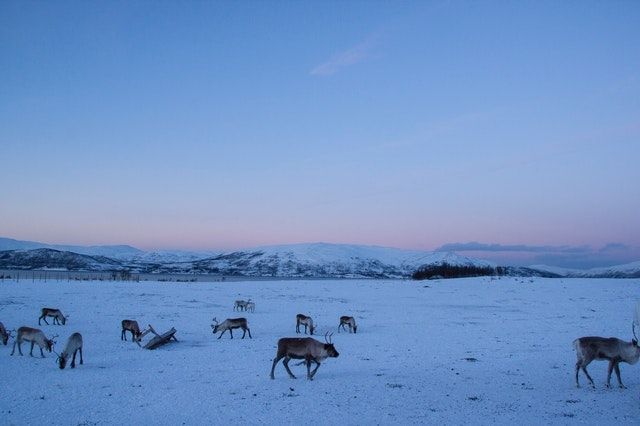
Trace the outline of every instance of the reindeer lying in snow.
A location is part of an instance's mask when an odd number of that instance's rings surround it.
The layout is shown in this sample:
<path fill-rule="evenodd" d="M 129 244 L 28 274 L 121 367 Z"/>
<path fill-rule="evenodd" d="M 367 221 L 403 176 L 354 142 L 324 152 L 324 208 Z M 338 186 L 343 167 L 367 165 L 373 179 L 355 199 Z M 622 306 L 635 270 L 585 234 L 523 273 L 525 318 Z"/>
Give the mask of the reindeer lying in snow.
<path fill-rule="evenodd" d="M 1 321 L 0 323 L 0 338 L 2 339 L 2 343 L 6 346 L 8 342 L 8 340 L 11 336 L 11 331 L 7 331 L 5 327 Z"/>
<path fill-rule="evenodd" d="M 325 334 L 325 344 L 311 337 L 303 338 L 282 338 L 278 341 L 276 358 L 274 358 L 270 375 L 271 379 L 274 379 L 274 371 L 276 366 L 280 359 L 284 358 L 283 364 L 287 372 L 291 378 L 295 379 L 296 377 L 291 371 L 288 365 L 291 359 L 303 359 L 307 366 L 307 379 L 312 381 L 320 365 L 321 361 L 329 357 L 338 357 L 339 354 L 331 342 L 330 337 Z M 317 367 L 312 371 L 310 370 L 311 362 L 315 362 Z"/>
<path fill-rule="evenodd" d="M 635 364 L 640 358 L 640 349 L 638 346 L 638 341 L 634 339 L 630 342 L 626 342 L 617 338 L 589 337 L 582 337 L 574 340 L 573 345 L 577 355 L 577 360 L 575 370 L 575 376 L 576 386 L 580 387 L 578 379 L 579 370 L 582 369 L 592 386 L 595 388 L 594 382 L 585 368 L 594 360 L 608 360 L 609 362 L 606 387 L 610 387 L 611 371 L 615 369 L 618 382 L 621 388 L 625 387 L 621 381 L 620 372 L 618 364 L 624 362 L 631 364 Z"/>
<path fill-rule="evenodd" d="M 55 343 L 54 339 L 57 335 L 53 336 L 51 339 L 47 339 L 43 332 L 41 330 L 28 327 L 20 327 L 17 332 L 16 340 L 14 342 L 13 349 L 11 355 L 14 355 L 15 349 L 17 344 L 20 356 L 21 355 L 22 357 L 21 344 L 24 340 L 31 343 L 30 357 L 34 355 L 32 353 L 35 343 L 39 346 L 42 358 L 44 359 L 43 348 L 51 352 Z"/>
<path fill-rule="evenodd" d="M 357 333 L 357 326 L 354 318 L 350 316 L 341 316 L 340 319 L 340 323 L 338 327 L 338 332 L 340 332 L 340 329 L 346 330 L 345 326 L 349 326 L 349 333 L 353 332 L 354 334 Z"/>
<path fill-rule="evenodd" d="M 66 346 L 63 352 L 58 355 L 58 361 L 60 369 L 64 369 L 69 358 L 72 357 L 71 368 L 75 368 L 75 364 L 76 354 L 79 350 L 80 356 L 80 364 L 83 365 L 83 356 L 82 352 L 83 340 L 81 334 L 76 332 L 72 334 L 69 338 Z"/>
<path fill-rule="evenodd" d="M 215 324 L 210 325 L 215 335 L 218 331 L 222 331 L 218 339 L 220 339 L 224 333 L 224 332 L 228 330 L 232 340 L 233 338 L 232 330 L 235 329 L 240 328 L 243 330 L 243 334 L 242 338 L 243 340 L 247 332 L 249 333 L 249 337 L 252 338 L 251 334 L 246 318 L 241 318 L 227 319 L 221 323 L 218 322 L 216 318 L 212 318 Z"/>
<path fill-rule="evenodd" d="M 46 319 L 46 317 L 53 317 L 53 323 L 60 325 L 60 321 L 64 326 L 68 317 L 65 317 L 59 309 L 47 308 L 42 308 L 41 312 L 41 316 L 40 316 L 38 321 L 40 326 L 43 319 L 48 326 L 49 324 Z"/>

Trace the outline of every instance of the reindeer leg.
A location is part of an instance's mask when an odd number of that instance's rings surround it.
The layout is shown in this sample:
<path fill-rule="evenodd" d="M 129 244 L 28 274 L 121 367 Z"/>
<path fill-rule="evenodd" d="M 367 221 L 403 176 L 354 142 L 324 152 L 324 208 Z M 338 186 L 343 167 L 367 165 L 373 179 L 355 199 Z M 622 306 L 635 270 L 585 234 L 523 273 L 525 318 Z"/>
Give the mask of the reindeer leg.
<path fill-rule="evenodd" d="M 243 334 L 242 339 L 244 339 L 246 334 L 246 328 L 242 328 L 243 330 Z"/>
<path fill-rule="evenodd" d="M 612 372 L 615 362 L 612 360 L 610 360 L 608 366 L 608 370 L 606 386 L 608 388 L 610 388 L 610 380 Z"/>
<path fill-rule="evenodd" d="M 125 329 L 122 329 L 121 334 L 121 340 L 127 341 L 126 340 L 126 333 Z"/>
<path fill-rule="evenodd" d="M 249 337 L 252 339 L 251 333 L 249 328 L 247 326 L 247 330 L 249 334 Z"/>
<path fill-rule="evenodd" d="M 218 338 L 219 339 L 221 339 L 222 335 L 223 335 L 225 331 L 224 329 Z"/>
<path fill-rule="evenodd" d="M 310 372 L 311 364 L 311 359 L 308 357 L 305 361 L 305 363 L 307 367 L 307 378 L 308 380 L 312 380 L 312 377 Z"/>
<path fill-rule="evenodd" d="M 232 330 L 233 329 L 229 328 L 229 332 L 231 337 L 229 338 L 233 339 L 233 335 Z"/>
<path fill-rule="evenodd" d="M 277 355 L 276 358 L 274 358 L 271 371 L 270 376 L 272 380 L 275 378 L 274 375 L 275 368 L 280 359 L 284 358 L 283 357 L 282 355 Z"/>
<path fill-rule="evenodd" d="M 80 364 L 83 365 L 83 354 L 82 347 L 79 348 L 80 356 Z"/>
<path fill-rule="evenodd" d="M 320 362 L 314 359 L 313 361 L 317 364 L 315 368 L 311 374 L 311 380 L 312 380 L 320 366 Z"/>
<path fill-rule="evenodd" d="M 585 374 L 590 382 L 592 387 L 595 388 L 595 385 L 591 377 L 587 371 L 586 366 L 587 365 L 582 365 L 582 369 Z"/>
<path fill-rule="evenodd" d="M 34 346 L 34 342 L 32 341 L 33 342 L 29 342 L 31 343 L 30 352 L 30 356 L 33 356 L 32 353 Z"/>
<path fill-rule="evenodd" d="M 71 368 L 75 368 L 75 362 L 77 351 L 78 350 L 74 351 L 71 364 Z"/>
<path fill-rule="evenodd" d="M 44 358 L 45 358 L 44 354 L 43 353 L 42 347 L 40 345 L 39 348 L 41 353 L 41 357 Z"/>
<path fill-rule="evenodd" d="M 579 388 L 580 388 L 579 379 L 580 378 L 578 378 L 581 365 L 580 362 L 577 362 L 575 368 L 575 377 L 576 387 Z"/>
<path fill-rule="evenodd" d="M 614 367 L 619 385 L 620 388 L 625 389 L 627 388 L 625 387 L 621 381 L 620 371 L 618 362 L 616 362 Z"/>
<path fill-rule="evenodd" d="M 16 344 L 18 344 L 19 352 L 21 356 L 22 354 L 20 347 L 20 343 L 19 345 L 17 340 L 15 341 L 14 342 L 12 351 L 10 355 L 13 356 L 15 352 Z"/>
<path fill-rule="evenodd" d="M 291 371 L 288 365 L 288 364 L 291 359 L 289 356 L 285 356 L 285 360 L 284 358 L 283 364 L 286 370 L 290 377 L 291 378 L 296 379 L 296 377 Z"/>

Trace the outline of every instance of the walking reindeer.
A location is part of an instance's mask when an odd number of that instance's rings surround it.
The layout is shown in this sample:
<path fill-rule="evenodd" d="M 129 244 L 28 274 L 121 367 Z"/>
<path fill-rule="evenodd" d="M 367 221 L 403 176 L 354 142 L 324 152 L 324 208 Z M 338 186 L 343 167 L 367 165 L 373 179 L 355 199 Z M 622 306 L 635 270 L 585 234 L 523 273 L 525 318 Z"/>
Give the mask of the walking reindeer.
<path fill-rule="evenodd" d="M 246 318 L 239 318 L 227 319 L 220 324 L 214 316 L 213 320 L 214 324 L 211 324 L 212 331 L 215 336 L 220 330 L 221 334 L 218 338 L 219 340 L 228 329 L 230 336 L 232 340 L 233 338 L 232 330 L 240 328 L 243 330 L 243 334 L 242 339 L 244 339 L 247 332 L 249 333 L 249 337 L 252 338 L 251 334 Z"/>
<path fill-rule="evenodd" d="M 327 358 L 340 356 L 331 341 L 331 335 L 325 334 L 325 344 L 311 337 L 303 338 L 282 338 L 278 340 L 276 357 L 273 360 L 270 378 L 274 379 L 274 373 L 277 363 L 284 358 L 283 364 L 290 378 L 296 379 L 296 377 L 291 371 L 288 365 L 291 359 L 302 359 L 307 367 L 307 379 L 312 381 L 322 361 Z M 313 361 L 316 365 L 315 369 L 311 372 L 311 364 Z"/>

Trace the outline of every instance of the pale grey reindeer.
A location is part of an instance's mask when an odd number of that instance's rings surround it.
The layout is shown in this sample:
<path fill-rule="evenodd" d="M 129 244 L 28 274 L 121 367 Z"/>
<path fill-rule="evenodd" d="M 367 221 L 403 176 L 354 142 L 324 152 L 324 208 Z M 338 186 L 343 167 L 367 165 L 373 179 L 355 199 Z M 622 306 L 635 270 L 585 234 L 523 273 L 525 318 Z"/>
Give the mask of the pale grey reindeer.
<path fill-rule="evenodd" d="M 248 302 L 244 300 L 236 300 L 234 303 L 233 311 L 244 311 L 246 310 L 246 306 Z"/>
<path fill-rule="evenodd" d="M 233 338 L 232 330 L 240 328 L 243 330 L 243 334 L 242 339 L 244 339 L 247 332 L 248 332 L 250 338 L 252 338 L 250 330 L 246 318 L 239 318 L 227 319 L 220 324 L 214 316 L 213 321 L 216 324 L 211 324 L 212 331 L 214 335 L 220 331 L 221 333 L 218 339 L 220 339 L 224 333 L 224 332 L 228 330 L 232 340 Z"/>
<path fill-rule="evenodd" d="M 46 319 L 48 317 L 53 317 L 53 324 L 59 324 L 65 325 L 68 317 L 65 317 L 59 309 L 49 308 L 42 308 L 41 315 L 38 320 L 40 326 L 43 319 L 48 326 L 49 324 Z"/>
<path fill-rule="evenodd" d="M 327 358 L 332 357 L 338 357 L 339 354 L 330 340 L 331 335 L 325 334 L 325 344 L 311 337 L 303 338 L 282 338 L 278 340 L 277 347 L 277 354 L 273 361 L 270 376 L 274 380 L 274 373 L 277 363 L 284 358 L 283 364 L 290 378 L 296 379 L 296 377 L 291 371 L 288 365 L 291 359 L 302 359 L 307 367 L 307 379 L 312 381 L 322 361 Z M 316 364 L 315 369 L 311 372 L 311 361 Z"/>
<path fill-rule="evenodd" d="M 346 331 L 345 325 L 346 327 L 347 325 L 349 329 L 349 333 L 357 333 L 357 324 L 356 326 L 355 318 L 350 316 L 341 316 L 340 319 L 340 323 L 338 327 L 338 332 L 340 333 L 341 328 Z"/>
<path fill-rule="evenodd" d="M 12 331 L 7 331 L 3 323 L 1 321 L 0 324 L 0 337 L 2 340 L 3 345 L 7 346 L 8 341 L 11 336 Z"/>
<path fill-rule="evenodd" d="M 77 352 L 81 353 L 80 354 L 80 364 L 83 365 L 83 352 L 82 354 L 83 340 L 81 334 L 75 331 L 69 338 L 66 346 L 62 353 L 58 355 L 58 361 L 60 369 L 64 369 L 69 358 L 72 357 L 72 360 L 70 366 L 71 368 L 75 368 L 75 361 Z"/>
<path fill-rule="evenodd" d="M 39 346 L 42 358 L 44 359 L 43 348 L 50 352 L 52 352 L 55 342 L 54 340 L 57 335 L 53 336 L 51 339 L 47 339 L 43 332 L 41 330 L 28 327 L 20 327 L 17 332 L 16 340 L 14 342 L 13 349 L 11 355 L 14 355 L 16 344 L 18 347 L 19 353 L 22 357 L 21 345 L 23 341 L 31 342 L 30 356 L 33 356 L 32 352 L 35 344 Z"/>
<path fill-rule="evenodd" d="M 309 329 L 309 334 L 313 336 L 315 329 L 312 318 L 303 314 L 297 314 L 296 319 L 296 333 L 301 333 L 300 330 L 300 325 L 304 325 L 305 329 L 304 333 L 307 334 L 307 326 Z"/>
<path fill-rule="evenodd" d="M 625 387 L 622 383 L 620 374 L 619 363 L 624 362 L 631 364 L 635 364 L 640 358 L 640 349 L 638 346 L 638 341 L 633 339 L 630 343 L 614 337 L 608 338 L 593 336 L 579 338 L 573 341 L 573 345 L 577 355 L 577 360 L 575 368 L 575 376 L 576 386 L 580 388 L 578 377 L 580 369 L 582 370 L 594 388 L 596 387 L 586 368 L 593 360 L 608 360 L 609 362 L 606 386 L 610 387 L 611 372 L 615 370 L 618 382 L 621 388 Z"/>
<path fill-rule="evenodd" d="M 255 312 L 255 302 L 249 301 L 247 301 L 245 306 L 245 310 L 249 312 Z"/>

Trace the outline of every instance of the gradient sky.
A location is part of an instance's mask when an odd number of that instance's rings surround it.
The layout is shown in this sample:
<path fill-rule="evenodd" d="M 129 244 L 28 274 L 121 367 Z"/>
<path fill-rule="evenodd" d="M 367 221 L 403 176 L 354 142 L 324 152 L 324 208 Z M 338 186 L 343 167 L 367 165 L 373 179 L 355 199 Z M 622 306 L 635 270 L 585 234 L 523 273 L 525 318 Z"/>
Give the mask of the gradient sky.
<path fill-rule="evenodd" d="M 611 243 L 637 250 L 640 241 L 640 1 L 465 2 L 42 2 L 2 1 L 0 13 L 0 236 L 57 243 L 90 244 L 130 244 L 143 248 L 224 249 L 270 244 L 320 241 L 432 249 L 448 243 L 477 242 L 508 245 L 604 247 Z"/>

